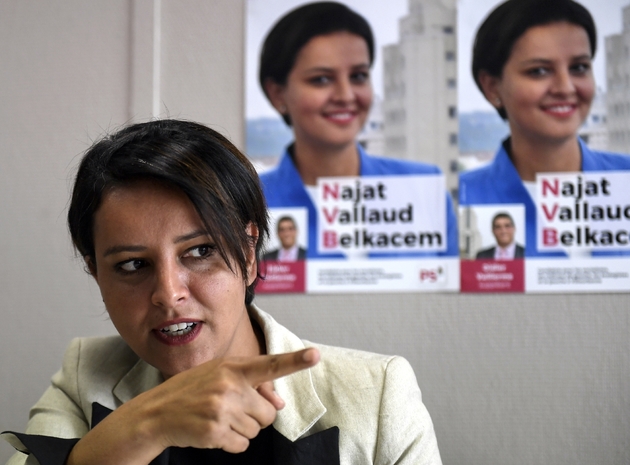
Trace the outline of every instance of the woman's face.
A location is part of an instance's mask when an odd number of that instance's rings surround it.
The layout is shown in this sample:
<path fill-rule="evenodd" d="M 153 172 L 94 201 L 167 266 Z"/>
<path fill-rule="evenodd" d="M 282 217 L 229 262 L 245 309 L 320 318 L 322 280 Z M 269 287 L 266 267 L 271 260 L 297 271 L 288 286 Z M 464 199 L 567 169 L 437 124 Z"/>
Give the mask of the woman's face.
<path fill-rule="evenodd" d="M 522 138 L 533 141 L 561 141 L 575 137 L 579 128 L 587 116 L 589 112 L 595 89 L 591 63 L 591 49 L 588 35 L 582 27 L 565 22 L 559 22 L 528 29 L 515 43 L 510 56 L 504 67 L 501 78 L 496 78 L 485 75 L 482 80 L 486 96 L 492 105 L 505 107 L 513 139 Z"/>
<path fill-rule="evenodd" d="M 91 263 L 90 268 L 98 284 L 109 315 L 118 332 L 138 356 L 157 368 L 166 378 L 217 357 L 255 355 L 259 353 L 256 339 L 244 304 L 246 283 L 240 274 L 231 271 L 216 250 L 213 240 L 205 234 L 203 223 L 189 199 L 178 189 L 150 181 L 139 181 L 127 186 L 115 188 L 106 193 L 94 217 L 95 268 Z M 256 275 L 254 259 L 246 284 L 251 283 Z"/>
<path fill-rule="evenodd" d="M 372 100 L 372 90 L 370 78 L 370 58 L 367 44 L 362 37 L 346 32 L 337 32 L 314 37 L 301 49 L 284 86 L 272 84 L 267 89 L 273 104 L 282 113 L 288 113 L 291 119 L 296 142 L 317 147 L 342 147 L 354 143 L 366 120 Z"/>

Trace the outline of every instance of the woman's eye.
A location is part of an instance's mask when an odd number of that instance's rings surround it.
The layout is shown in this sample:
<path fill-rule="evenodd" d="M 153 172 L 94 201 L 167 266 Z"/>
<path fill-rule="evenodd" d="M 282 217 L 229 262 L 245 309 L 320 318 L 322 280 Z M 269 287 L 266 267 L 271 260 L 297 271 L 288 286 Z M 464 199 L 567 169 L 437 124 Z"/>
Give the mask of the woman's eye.
<path fill-rule="evenodd" d="M 117 265 L 118 269 L 124 272 L 130 273 L 135 272 L 147 265 L 143 260 L 137 259 L 133 259 L 121 263 Z"/>
<path fill-rule="evenodd" d="M 588 72 L 591 68 L 591 65 L 588 63 L 580 63 L 572 65 L 570 69 L 573 74 L 584 74 Z"/>
<path fill-rule="evenodd" d="M 215 249 L 213 245 L 205 244 L 203 245 L 197 246 L 190 249 L 186 252 L 185 257 L 200 258 L 206 258 L 212 255 Z"/>
<path fill-rule="evenodd" d="M 309 81 L 311 84 L 318 85 L 324 85 L 329 84 L 332 80 L 330 77 L 321 75 L 323 76 L 315 76 L 310 78 Z"/>
<path fill-rule="evenodd" d="M 367 72 L 359 72 L 351 74 L 351 78 L 352 82 L 361 84 L 367 82 L 369 79 L 369 73 Z"/>
<path fill-rule="evenodd" d="M 537 68 L 532 68 L 528 70 L 527 69 L 527 74 L 533 77 L 542 77 L 548 75 L 550 71 L 546 68 L 542 67 L 535 67 Z"/>

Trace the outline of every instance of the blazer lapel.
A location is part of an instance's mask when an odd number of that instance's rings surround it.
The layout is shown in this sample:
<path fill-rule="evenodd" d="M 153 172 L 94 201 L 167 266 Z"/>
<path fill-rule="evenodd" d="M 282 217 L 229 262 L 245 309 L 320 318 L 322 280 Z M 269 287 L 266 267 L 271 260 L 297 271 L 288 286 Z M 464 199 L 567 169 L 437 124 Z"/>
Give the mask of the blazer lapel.
<path fill-rule="evenodd" d="M 113 390 L 114 396 L 122 403 L 129 401 L 142 393 L 149 390 L 163 382 L 163 378 L 157 369 L 140 359 L 138 361 L 117 384 Z"/>

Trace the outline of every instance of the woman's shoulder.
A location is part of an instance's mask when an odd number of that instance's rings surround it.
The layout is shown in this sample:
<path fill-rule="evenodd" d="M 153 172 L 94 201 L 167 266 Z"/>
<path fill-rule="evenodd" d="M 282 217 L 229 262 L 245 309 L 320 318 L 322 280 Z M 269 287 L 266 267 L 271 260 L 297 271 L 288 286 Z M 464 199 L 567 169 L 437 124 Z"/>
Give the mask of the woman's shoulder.
<path fill-rule="evenodd" d="M 605 170 L 603 171 L 616 170 L 630 170 L 630 155 L 605 151 L 595 150 L 583 146 L 583 169 L 586 171 Z"/>
<path fill-rule="evenodd" d="M 81 337 L 72 339 L 67 348 L 63 359 L 78 360 L 80 364 L 104 363 L 118 365 L 133 365 L 139 360 L 138 356 L 134 353 L 120 335 L 113 335 L 111 336 L 89 337 Z"/>
<path fill-rule="evenodd" d="M 103 406 L 112 409 L 117 407 L 117 402 L 125 402 L 139 394 L 159 384 L 162 380 L 158 370 L 140 359 L 120 336 L 75 338 L 70 342 L 63 359 L 62 368 L 52 378 L 52 386 L 79 404 L 89 417 L 93 402 L 97 402 Z"/>
<path fill-rule="evenodd" d="M 318 424 L 322 428 L 338 426 L 340 430 L 340 448 L 345 457 L 368 457 L 361 463 L 380 463 L 380 459 L 405 456 L 404 463 L 441 463 L 435 433 L 430 415 L 422 401 L 422 394 L 412 367 L 406 359 L 400 356 L 385 355 L 357 350 L 312 343 L 305 341 L 305 345 L 317 347 L 321 354 L 320 363 L 311 369 L 313 386 L 327 411 Z"/>
<path fill-rule="evenodd" d="M 487 183 L 488 180 L 487 176 L 495 176 L 500 173 L 505 174 L 506 172 L 515 173 L 515 170 L 506 150 L 509 139 L 505 139 L 500 145 L 490 160 L 484 162 L 476 167 L 464 170 L 459 173 L 459 177 L 460 181 L 469 182 L 482 182 Z"/>
<path fill-rule="evenodd" d="M 259 177 L 262 183 L 263 187 L 265 186 L 277 178 L 279 174 L 279 168 L 276 164 L 276 166 L 266 169 L 263 171 L 259 172 Z"/>
<path fill-rule="evenodd" d="M 290 154 L 291 146 L 287 146 L 278 159 L 276 164 L 269 168 L 265 168 L 259 172 L 259 176 L 263 185 L 263 189 L 267 184 L 277 181 L 282 178 L 293 177 L 297 172 Z"/>
<path fill-rule="evenodd" d="M 387 361 L 398 356 L 390 355 L 386 355 L 363 350 L 330 345 L 318 343 L 306 340 L 303 341 L 306 347 L 315 347 L 323 354 L 325 354 L 334 359 L 338 358 L 345 359 L 351 359 L 367 363 L 387 363 Z"/>
<path fill-rule="evenodd" d="M 305 347 L 316 347 L 321 353 L 321 362 L 313 368 L 328 377 L 332 372 L 341 374 L 349 381 L 353 380 L 362 383 L 365 379 L 369 379 L 376 383 L 378 381 L 382 382 L 405 378 L 417 386 L 417 382 L 412 367 L 404 357 L 396 355 L 387 355 L 354 349 L 332 346 L 304 341 Z"/>
<path fill-rule="evenodd" d="M 438 174 L 442 172 L 436 165 L 413 160 L 406 160 L 376 155 L 372 155 L 362 152 L 362 164 L 361 169 L 363 175 L 414 174 Z"/>
<path fill-rule="evenodd" d="M 111 391 L 133 368 L 137 366 L 140 359 L 119 335 L 102 337 L 83 337 L 73 339 L 68 346 L 63 359 L 62 368 L 53 378 L 53 384 L 61 386 L 71 385 L 78 388 L 82 396 L 91 392 Z"/>
<path fill-rule="evenodd" d="M 487 181 L 487 176 L 491 173 L 492 169 L 491 163 L 486 163 L 488 164 L 464 171 L 459 174 L 460 184 L 462 181 L 466 182 L 470 182 Z"/>

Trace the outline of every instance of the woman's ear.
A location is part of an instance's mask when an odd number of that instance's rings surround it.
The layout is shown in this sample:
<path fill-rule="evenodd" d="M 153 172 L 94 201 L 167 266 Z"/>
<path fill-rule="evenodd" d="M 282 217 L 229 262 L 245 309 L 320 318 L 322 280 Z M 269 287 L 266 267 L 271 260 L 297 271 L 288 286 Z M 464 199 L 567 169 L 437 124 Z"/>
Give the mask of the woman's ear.
<path fill-rule="evenodd" d="M 484 95 L 485 97 L 492 106 L 496 108 L 500 108 L 503 107 L 503 103 L 501 99 L 499 90 L 500 78 L 495 76 L 490 75 L 487 71 L 481 70 L 478 75 L 478 79 Z"/>
<path fill-rule="evenodd" d="M 277 83 L 270 78 L 267 78 L 264 83 L 264 89 L 267 96 L 269 100 L 272 105 L 279 113 L 283 115 L 287 113 L 287 107 L 285 103 L 285 99 L 284 94 L 285 86 Z"/>
<path fill-rule="evenodd" d="M 254 224 L 250 222 L 246 228 L 246 233 L 250 238 L 250 245 L 247 256 L 247 269 L 248 275 L 246 278 L 247 286 L 251 285 L 258 276 L 258 270 L 256 252 L 256 248 L 258 243 L 259 237 L 259 232 L 258 228 Z"/>
<path fill-rule="evenodd" d="M 89 256 L 85 255 L 84 259 L 86 266 L 86 270 L 97 282 L 98 283 L 97 273 L 97 269 L 95 261 Z"/>

